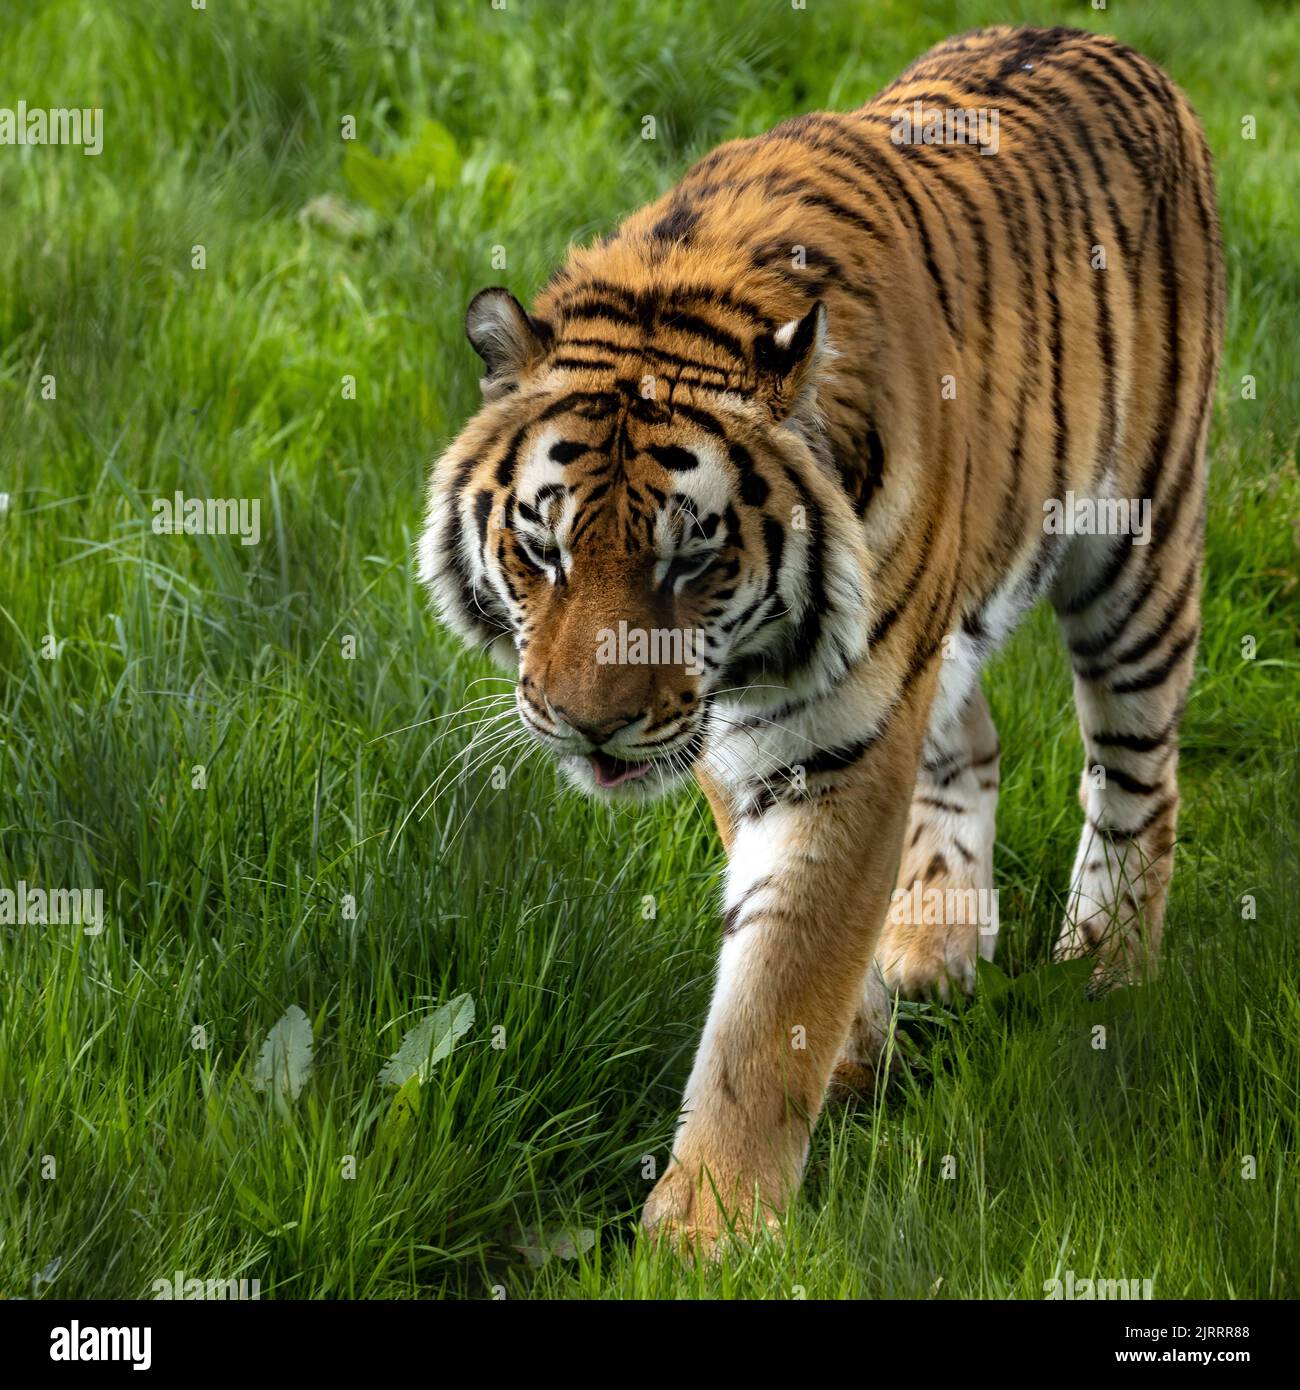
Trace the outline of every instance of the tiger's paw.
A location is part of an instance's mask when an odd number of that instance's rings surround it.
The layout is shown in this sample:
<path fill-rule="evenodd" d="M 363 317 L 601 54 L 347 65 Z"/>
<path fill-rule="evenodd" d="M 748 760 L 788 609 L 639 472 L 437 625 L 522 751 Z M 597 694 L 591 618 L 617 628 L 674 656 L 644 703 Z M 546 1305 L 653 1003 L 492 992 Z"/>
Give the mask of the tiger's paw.
<path fill-rule="evenodd" d="M 827 1092 L 827 1099 L 829 1103 L 850 1104 L 858 1101 L 869 1100 L 883 1087 L 889 1073 L 900 1070 L 896 1058 L 887 1072 L 883 1067 L 865 1061 L 843 1056 L 836 1064 L 833 1070 Z"/>
<path fill-rule="evenodd" d="M 865 982 L 864 995 L 841 1054 L 832 1071 L 826 1099 L 834 1103 L 849 1103 L 870 1099 L 884 1089 L 890 1079 L 905 1069 L 904 1038 L 893 1031 L 892 1004 L 888 988 L 877 964 L 873 962 Z"/>
<path fill-rule="evenodd" d="M 659 1180 L 647 1200 L 642 1217 L 642 1225 L 655 1241 L 686 1257 L 701 1255 L 714 1260 L 722 1258 L 731 1246 L 748 1243 L 761 1232 L 780 1238 L 780 1222 L 774 1211 L 755 1200 L 746 1218 L 743 1206 L 737 1206 L 729 1216 L 719 1199 L 717 1183 L 697 1167 L 674 1163 Z M 744 1191 L 745 1184 L 738 1179 L 725 1187 L 729 1191 Z"/>
<path fill-rule="evenodd" d="M 946 1003 L 957 994 L 972 995 L 975 985 L 977 960 L 981 954 L 980 928 L 973 923 L 939 923 L 918 925 L 908 924 L 888 925 L 877 949 L 877 959 L 889 990 L 907 999 L 926 999 L 935 993 Z"/>
<path fill-rule="evenodd" d="M 1097 996 L 1113 988 L 1137 985 L 1153 978 L 1156 972 L 1156 954 L 1149 948 L 1137 921 L 1119 922 L 1098 917 L 1082 922 L 1066 916 L 1053 950 L 1053 959 L 1057 961 L 1092 959 L 1094 967 L 1088 988 L 1089 995 Z"/>

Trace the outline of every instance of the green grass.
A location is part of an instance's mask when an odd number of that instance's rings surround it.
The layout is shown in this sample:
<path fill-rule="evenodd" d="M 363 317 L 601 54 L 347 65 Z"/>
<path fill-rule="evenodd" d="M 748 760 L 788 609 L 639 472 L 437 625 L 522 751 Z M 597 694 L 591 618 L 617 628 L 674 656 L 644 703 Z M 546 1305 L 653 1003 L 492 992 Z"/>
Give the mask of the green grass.
<path fill-rule="evenodd" d="M 1284 4 L 1171 0 L 1098 13 L 1081 4 L 820 4 L 604 0 L 600 7 L 286 0 L 273 4 L 1 3 L 0 104 L 103 106 L 105 153 L 0 147 L 0 602 L 0 882 L 103 887 L 108 928 L 0 927 L 0 1295 L 147 1296 L 158 1277 L 259 1278 L 264 1296 L 675 1297 L 1038 1297 L 1052 1275 L 1153 1278 L 1157 1297 L 1297 1295 L 1300 1006 L 1296 420 L 1300 290 L 1299 15 Z M 634 816 L 578 801 L 534 758 L 502 789 L 454 770 L 470 730 L 403 729 L 505 686 L 431 623 L 409 569 L 427 463 L 475 405 L 477 371 L 460 326 L 469 294 L 490 282 L 532 293 L 565 248 L 660 191 L 711 145 L 808 108 L 857 105 L 938 37 L 1015 17 L 1102 26 L 1163 62 L 1202 113 L 1218 160 L 1232 304 L 1213 438 L 1205 631 L 1184 740 L 1182 838 L 1160 981 L 1089 1003 L 1071 972 L 1046 967 L 1080 822 L 1074 790 L 1081 756 L 1064 660 L 1048 613 L 1037 612 L 987 677 L 1005 751 L 996 866 L 1004 920 L 997 975 L 972 1006 L 907 1023 L 918 1064 L 878 1105 L 826 1117 L 783 1250 L 766 1245 L 719 1268 L 684 1267 L 635 1235 L 647 1154 L 661 1167 L 711 979 L 721 855 L 699 796 Z M 419 1014 L 468 991 L 478 1019 L 402 1123 L 377 1072 Z M 262 500 L 262 544 L 152 534 L 150 503 L 175 492 Z M 261 1040 L 291 1003 L 313 1021 L 317 1071 L 285 1112 L 250 1084 Z M 590 1252 L 532 1269 L 511 1247 L 511 1227 L 593 1230 Z M 324 193 L 368 206 L 355 239 L 302 225 L 298 210 Z M 448 790 L 427 818 L 401 819 L 442 771 Z M 455 153 L 419 144 L 427 119 L 451 133 Z"/>

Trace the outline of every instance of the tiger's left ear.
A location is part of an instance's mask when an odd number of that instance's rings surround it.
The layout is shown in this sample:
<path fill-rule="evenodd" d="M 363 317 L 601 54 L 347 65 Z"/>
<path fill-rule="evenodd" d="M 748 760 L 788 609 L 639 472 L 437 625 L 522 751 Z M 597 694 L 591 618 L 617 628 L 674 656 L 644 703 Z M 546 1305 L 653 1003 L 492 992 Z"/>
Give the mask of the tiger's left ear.
<path fill-rule="evenodd" d="M 481 290 L 471 301 L 466 312 L 466 332 L 470 342 L 485 364 L 487 371 L 480 383 L 485 399 L 491 400 L 516 388 L 521 374 L 544 355 L 554 334 L 549 324 L 530 315 L 509 291 L 499 286 Z"/>
<path fill-rule="evenodd" d="M 754 353 L 760 379 L 760 393 L 778 422 L 812 424 L 816 411 L 816 389 L 821 370 L 831 351 L 827 344 L 827 314 L 824 304 L 819 299 L 803 317 L 789 321 L 773 333 L 764 333 L 755 340 Z"/>

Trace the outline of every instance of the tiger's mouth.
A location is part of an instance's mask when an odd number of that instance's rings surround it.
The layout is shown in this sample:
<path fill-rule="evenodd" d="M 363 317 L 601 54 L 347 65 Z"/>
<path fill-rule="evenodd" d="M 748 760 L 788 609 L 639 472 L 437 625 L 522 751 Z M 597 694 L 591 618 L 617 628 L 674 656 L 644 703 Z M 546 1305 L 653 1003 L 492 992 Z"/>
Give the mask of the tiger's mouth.
<path fill-rule="evenodd" d="M 598 800 L 644 804 L 657 800 L 689 777 L 704 741 L 704 729 L 697 728 L 647 749 L 644 745 L 625 748 L 555 749 L 557 764 L 563 778 L 581 792 Z"/>
<path fill-rule="evenodd" d="M 651 762 L 643 760 L 637 761 L 622 760 L 600 750 L 587 755 L 597 786 L 604 790 L 609 790 L 644 776 L 651 770 Z"/>

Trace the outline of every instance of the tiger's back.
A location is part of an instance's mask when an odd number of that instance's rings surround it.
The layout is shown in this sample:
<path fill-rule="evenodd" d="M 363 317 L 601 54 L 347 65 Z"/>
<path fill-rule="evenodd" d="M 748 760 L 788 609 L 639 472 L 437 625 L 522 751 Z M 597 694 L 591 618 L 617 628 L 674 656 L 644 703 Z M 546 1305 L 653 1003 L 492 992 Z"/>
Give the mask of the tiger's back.
<path fill-rule="evenodd" d="M 858 112 L 798 116 L 765 135 L 724 145 L 696 165 L 670 193 L 628 219 L 611 240 L 573 254 L 536 306 L 572 344 L 572 361 L 609 360 L 612 345 L 642 362 L 648 346 L 681 370 L 745 390 L 754 386 L 753 340 L 825 301 L 835 355 L 817 390 L 827 455 L 852 499 L 876 558 L 880 606 L 887 616 L 905 594 L 933 613 L 935 641 L 960 617 L 974 644 L 992 644 L 1053 577 L 1068 548 L 1044 528 L 1046 502 L 1109 496 L 1154 500 L 1159 492 L 1185 500 L 1153 540 L 1155 558 L 1189 546 L 1198 531 L 1198 480 L 1224 327 L 1224 278 L 1210 154 L 1187 99 L 1154 64 L 1115 41 L 1078 30 L 982 29 L 938 45 Z M 896 143 L 899 113 L 991 108 L 997 112 L 997 153 L 968 144 Z M 1077 555 L 1079 569 L 1059 577 L 1064 609 L 1074 613 L 1120 578 L 1100 557 Z"/>

